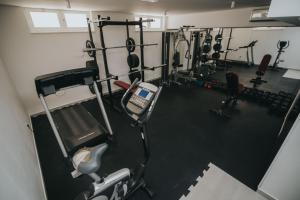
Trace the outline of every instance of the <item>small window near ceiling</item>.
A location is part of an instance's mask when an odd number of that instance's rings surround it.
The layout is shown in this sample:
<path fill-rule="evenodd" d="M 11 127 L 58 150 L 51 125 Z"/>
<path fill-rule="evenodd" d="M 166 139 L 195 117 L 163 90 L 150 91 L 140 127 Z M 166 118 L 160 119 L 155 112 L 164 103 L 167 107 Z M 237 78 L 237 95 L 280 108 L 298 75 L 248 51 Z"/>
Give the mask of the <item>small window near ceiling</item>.
<path fill-rule="evenodd" d="M 41 9 L 29 8 L 25 8 L 24 11 L 28 23 L 29 29 L 31 33 L 42 33 L 65 32 L 88 32 L 87 18 L 91 18 L 91 13 L 83 11 L 71 11 L 59 10 Z M 91 25 L 92 31 L 93 29 L 93 25 Z"/>
<path fill-rule="evenodd" d="M 31 19 L 34 27 L 37 28 L 59 28 L 60 26 L 59 19 L 57 13 L 53 12 L 30 12 Z"/>
<path fill-rule="evenodd" d="M 154 21 L 150 23 L 150 28 L 153 29 L 161 29 L 162 27 L 161 18 L 153 18 Z"/>
<path fill-rule="evenodd" d="M 66 26 L 69 28 L 81 28 L 88 27 L 87 20 L 86 21 L 87 17 L 87 15 L 86 14 L 70 13 L 65 13 L 64 16 L 65 16 Z"/>

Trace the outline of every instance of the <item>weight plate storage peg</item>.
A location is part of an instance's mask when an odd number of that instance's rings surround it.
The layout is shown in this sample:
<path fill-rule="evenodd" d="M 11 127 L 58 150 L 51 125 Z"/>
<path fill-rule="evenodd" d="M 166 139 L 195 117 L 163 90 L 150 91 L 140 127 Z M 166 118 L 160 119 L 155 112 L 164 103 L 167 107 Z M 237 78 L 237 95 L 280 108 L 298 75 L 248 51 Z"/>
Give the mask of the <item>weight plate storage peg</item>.
<path fill-rule="evenodd" d="M 86 48 L 89 49 L 94 49 L 95 48 L 95 44 L 90 40 L 87 40 L 86 43 Z M 96 55 L 96 51 L 90 50 L 92 51 L 87 51 L 88 55 L 91 57 L 95 57 Z"/>

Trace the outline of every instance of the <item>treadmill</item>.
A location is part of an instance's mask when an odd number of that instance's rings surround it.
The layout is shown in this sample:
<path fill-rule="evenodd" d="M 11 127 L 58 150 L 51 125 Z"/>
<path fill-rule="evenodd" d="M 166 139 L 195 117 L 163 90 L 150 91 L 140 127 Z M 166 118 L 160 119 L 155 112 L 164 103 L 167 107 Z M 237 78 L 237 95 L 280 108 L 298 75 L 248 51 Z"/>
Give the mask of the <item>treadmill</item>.
<path fill-rule="evenodd" d="M 94 146 L 107 140 L 113 133 L 107 116 L 97 84 L 98 70 L 97 68 L 92 67 L 90 68 L 82 68 L 63 71 L 44 75 L 36 77 L 35 82 L 36 89 L 45 111 L 58 143 L 65 158 L 71 158 L 76 151 L 84 147 Z M 94 89 L 103 118 L 105 122 L 105 126 L 99 123 L 83 106 L 79 104 L 67 107 L 54 111 L 51 114 L 46 101 L 46 96 L 52 95 L 61 90 L 65 90 L 74 87 L 83 86 L 81 85 L 92 86 Z"/>

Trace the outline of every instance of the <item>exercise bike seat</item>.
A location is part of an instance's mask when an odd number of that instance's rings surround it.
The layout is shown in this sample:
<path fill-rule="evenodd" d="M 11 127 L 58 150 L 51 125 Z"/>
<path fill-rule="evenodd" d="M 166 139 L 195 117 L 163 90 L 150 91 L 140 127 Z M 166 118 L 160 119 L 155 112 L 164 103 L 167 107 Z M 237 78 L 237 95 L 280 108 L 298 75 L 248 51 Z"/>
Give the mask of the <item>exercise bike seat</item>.
<path fill-rule="evenodd" d="M 84 148 L 77 151 L 73 157 L 73 164 L 76 170 L 83 174 L 90 174 L 94 173 L 98 171 L 101 165 L 101 158 L 105 151 L 106 151 L 108 147 L 109 146 L 105 143 L 89 148 Z"/>

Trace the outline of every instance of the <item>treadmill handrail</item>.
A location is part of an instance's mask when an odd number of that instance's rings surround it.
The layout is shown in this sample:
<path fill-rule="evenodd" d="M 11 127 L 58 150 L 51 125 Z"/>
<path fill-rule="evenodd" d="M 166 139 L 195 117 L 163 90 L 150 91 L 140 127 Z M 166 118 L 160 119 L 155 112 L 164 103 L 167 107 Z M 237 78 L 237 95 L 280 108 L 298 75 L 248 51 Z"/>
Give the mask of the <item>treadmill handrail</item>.
<path fill-rule="evenodd" d="M 45 97 L 42 92 L 41 94 L 40 92 L 39 96 L 48 119 L 57 141 L 59 145 L 64 157 L 67 158 L 68 156 L 68 154 L 65 146 L 55 123 L 53 117 L 45 99 Z M 113 132 L 104 106 L 99 90 L 97 86 L 96 81 L 93 81 L 92 84 L 94 89 L 96 93 L 97 100 L 103 117 L 107 128 L 110 135 L 111 137 L 113 134 Z"/>

